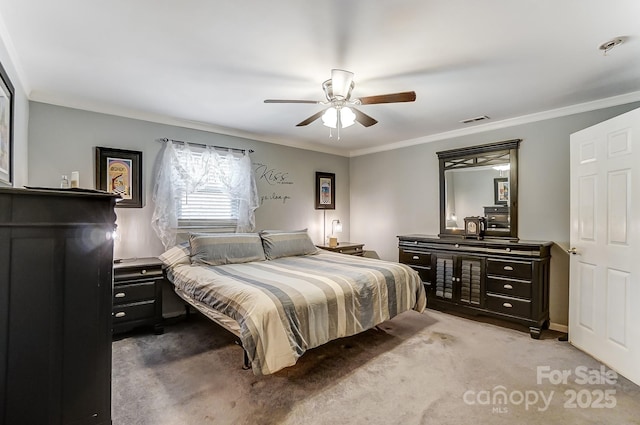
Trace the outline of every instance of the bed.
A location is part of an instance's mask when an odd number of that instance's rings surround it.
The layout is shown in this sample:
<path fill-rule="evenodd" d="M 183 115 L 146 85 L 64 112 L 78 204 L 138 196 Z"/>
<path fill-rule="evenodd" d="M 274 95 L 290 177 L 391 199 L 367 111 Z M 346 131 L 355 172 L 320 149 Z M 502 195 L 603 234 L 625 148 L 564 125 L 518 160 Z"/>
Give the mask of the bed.
<path fill-rule="evenodd" d="M 256 375 L 271 374 L 294 364 L 305 351 L 335 339 L 356 334 L 371 328 L 405 311 L 412 310 L 422 312 L 426 305 L 425 291 L 419 275 L 408 266 L 393 262 L 347 255 L 316 249 L 305 230 L 291 232 L 277 231 L 264 231 L 260 233 L 208 234 L 192 234 L 188 243 L 170 249 L 159 258 L 165 263 L 165 274 L 179 296 L 210 319 L 238 336 L 248 361 Z"/>

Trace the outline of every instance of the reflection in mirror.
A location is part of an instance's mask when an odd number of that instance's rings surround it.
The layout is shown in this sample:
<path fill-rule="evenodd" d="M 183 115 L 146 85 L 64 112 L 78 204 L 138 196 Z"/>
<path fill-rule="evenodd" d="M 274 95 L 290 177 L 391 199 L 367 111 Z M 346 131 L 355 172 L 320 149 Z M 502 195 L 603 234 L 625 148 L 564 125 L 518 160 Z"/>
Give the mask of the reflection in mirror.
<path fill-rule="evenodd" d="M 486 216 L 489 226 L 500 231 L 509 231 L 508 202 L 509 172 L 509 162 L 490 166 L 445 170 L 445 179 L 446 229 L 453 229 L 462 228 L 464 224 L 464 217 L 481 216 Z M 503 219 L 492 222 L 491 217 Z M 495 215 L 499 212 L 503 213 L 501 217 Z M 487 213 L 495 213 L 488 216 Z"/>
<path fill-rule="evenodd" d="M 518 151 L 521 138 L 504 141 L 437 152 L 439 160 L 440 176 L 440 237 L 451 236 L 464 237 L 464 223 L 466 217 L 484 217 L 486 222 L 485 237 L 517 240 L 518 218 L 517 214 L 518 182 Z"/>

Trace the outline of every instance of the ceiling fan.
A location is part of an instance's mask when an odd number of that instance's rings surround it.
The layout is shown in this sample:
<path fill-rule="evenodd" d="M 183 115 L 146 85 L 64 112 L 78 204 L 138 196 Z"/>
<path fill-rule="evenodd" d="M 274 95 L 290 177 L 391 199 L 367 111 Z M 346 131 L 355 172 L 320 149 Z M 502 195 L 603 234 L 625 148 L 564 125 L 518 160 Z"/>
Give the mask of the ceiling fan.
<path fill-rule="evenodd" d="M 353 72 L 337 69 L 331 69 L 331 79 L 325 81 L 322 85 L 327 101 L 272 99 L 266 99 L 263 103 L 299 103 L 329 105 L 325 109 L 314 114 L 296 125 L 299 126 L 306 126 L 321 117 L 325 126 L 338 129 L 347 127 L 357 122 L 367 127 L 377 124 L 377 120 L 353 107 L 355 105 L 363 105 L 387 103 L 410 102 L 415 101 L 416 93 L 412 91 L 364 97 L 351 99 L 351 93 L 354 87 Z"/>

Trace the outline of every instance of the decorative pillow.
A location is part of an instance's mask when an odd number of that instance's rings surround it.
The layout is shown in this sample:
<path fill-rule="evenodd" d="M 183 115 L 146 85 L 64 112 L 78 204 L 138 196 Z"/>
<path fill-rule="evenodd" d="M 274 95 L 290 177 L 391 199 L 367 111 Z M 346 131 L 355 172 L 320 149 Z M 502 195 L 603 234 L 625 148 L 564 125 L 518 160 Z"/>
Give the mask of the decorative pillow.
<path fill-rule="evenodd" d="M 174 246 L 162 254 L 158 258 L 168 267 L 172 267 L 176 265 L 183 264 L 191 264 L 190 255 L 190 251 L 188 241 L 179 245 Z"/>
<path fill-rule="evenodd" d="M 254 261 L 265 261 L 265 256 L 260 237 L 257 233 L 214 233 L 206 234 L 191 234 L 189 242 L 191 249 L 191 262 L 212 265 L 218 265 L 249 262 Z"/>
<path fill-rule="evenodd" d="M 292 231 L 262 231 L 260 234 L 265 254 L 267 259 L 271 260 L 282 257 L 316 254 L 320 251 L 315 246 L 308 235 L 307 229 Z"/>

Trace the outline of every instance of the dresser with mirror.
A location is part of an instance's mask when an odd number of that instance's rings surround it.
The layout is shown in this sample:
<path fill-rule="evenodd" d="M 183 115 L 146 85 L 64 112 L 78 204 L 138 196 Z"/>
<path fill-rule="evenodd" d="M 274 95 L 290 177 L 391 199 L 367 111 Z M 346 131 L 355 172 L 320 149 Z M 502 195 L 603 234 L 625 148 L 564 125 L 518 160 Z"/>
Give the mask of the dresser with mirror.
<path fill-rule="evenodd" d="M 427 290 L 428 308 L 493 317 L 527 326 L 532 338 L 540 338 L 541 331 L 549 325 L 549 275 L 551 242 L 518 240 L 518 154 L 520 138 L 494 143 L 438 152 L 440 179 L 440 233 L 436 235 L 412 234 L 399 236 L 399 260 L 418 271 Z"/>

